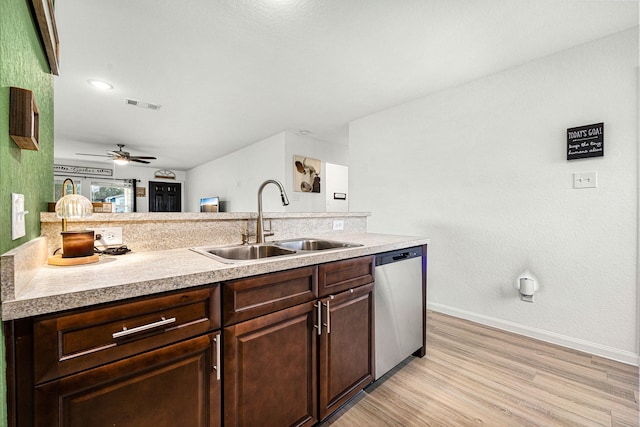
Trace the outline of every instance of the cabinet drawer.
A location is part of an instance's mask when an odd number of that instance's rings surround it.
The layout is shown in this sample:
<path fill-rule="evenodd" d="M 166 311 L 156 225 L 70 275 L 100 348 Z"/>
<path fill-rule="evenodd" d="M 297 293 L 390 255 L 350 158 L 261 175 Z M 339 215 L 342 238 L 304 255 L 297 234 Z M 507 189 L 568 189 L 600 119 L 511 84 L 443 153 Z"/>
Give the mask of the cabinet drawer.
<path fill-rule="evenodd" d="M 190 291 L 183 291 L 159 297 L 153 297 L 120 304 L 41 319 L 34 322 L 34 367 L 36 384 L 94 367 L 208 332 L 220 327 L 219 294 L 219 285 Z"/>
<path fill-rule="evenodd" d="M 220 425 L 220 382 L 210 375 L 212 368 L 217 365 L 215 339 L 219 339 L 220 333 L 196 337 L 108 364 L 36 386 L 34 394 L 35 420 L 32 425 L 36 427 L 107 426 L 132 427 L 173 427 L 178 426 L 211 427 Z"/>
<path fill-rule="evenodd" d="M 222 292 L 223 304 L 223 322 L 225 326 L 273 312 L 315 299 L 317 294 L 317 278 L 316 267 L 305 267 L 292 270 L 267 274 L 244 279 L 236 280 L 224 283 Z"/>
<path fill-rule="evenodd" d="M 356 287 L 370 283 L 374 281 L 374 256 L 368 256 L 318 265 L 318 287 L 319 297 L 323 297 Z"/>

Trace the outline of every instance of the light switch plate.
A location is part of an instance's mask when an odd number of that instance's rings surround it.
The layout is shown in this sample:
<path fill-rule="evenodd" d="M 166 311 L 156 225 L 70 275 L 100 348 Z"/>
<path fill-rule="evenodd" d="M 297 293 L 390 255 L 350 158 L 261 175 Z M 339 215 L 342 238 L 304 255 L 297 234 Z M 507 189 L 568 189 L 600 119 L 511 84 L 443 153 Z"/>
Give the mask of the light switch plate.
<path fill-rule="evenodd" d="M 12 240 L 15 240 L 26 235 L 25 227 L 25 216 L 28 212 L 24 210 L 24 195 L 22 194 L 12 193 Z"/>
<path fill-rule="evenodd" d="M 574 189 L 589 188 L 597 188 L 597 172 L 588 172 L 574 173 Z"/>
<path fill-rule="evenodd" d="M 334 220 L 333 223 L 333 227 L 332 227 L 334 231 L 339 231 L 344 230 L 344 220 Z"/>

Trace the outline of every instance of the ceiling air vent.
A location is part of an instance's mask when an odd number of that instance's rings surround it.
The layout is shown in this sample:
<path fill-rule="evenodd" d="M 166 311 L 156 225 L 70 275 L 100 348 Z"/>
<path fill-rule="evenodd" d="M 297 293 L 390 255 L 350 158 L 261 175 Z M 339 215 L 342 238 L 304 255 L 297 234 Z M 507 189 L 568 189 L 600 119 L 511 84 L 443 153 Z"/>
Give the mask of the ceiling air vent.
<path fill-rule="evenodd" d="M 136 106 L 140 108 L 148 109 L 153 110 L 159 110 L 162 106 L 158 104 L 155 104 L 139 101 L 127 98 L 125 98 L 125 103 L 129 105 Z"/>

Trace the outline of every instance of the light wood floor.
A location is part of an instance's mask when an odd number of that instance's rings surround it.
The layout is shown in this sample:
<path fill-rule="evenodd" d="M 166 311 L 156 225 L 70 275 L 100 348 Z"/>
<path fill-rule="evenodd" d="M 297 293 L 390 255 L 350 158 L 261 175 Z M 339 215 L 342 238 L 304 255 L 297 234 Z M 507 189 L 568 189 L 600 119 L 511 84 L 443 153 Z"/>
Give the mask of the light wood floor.
<path fill-rule="evenodd" d="M 426 356 L 421 359 L 412 357 L 360 394 L 339 412 L 323 423 L 321 427 L 385 426 L 639 426 L 638 397 L 638 368 L 477 324 L 431 311 L 428 320 L 428 340 Z"/>

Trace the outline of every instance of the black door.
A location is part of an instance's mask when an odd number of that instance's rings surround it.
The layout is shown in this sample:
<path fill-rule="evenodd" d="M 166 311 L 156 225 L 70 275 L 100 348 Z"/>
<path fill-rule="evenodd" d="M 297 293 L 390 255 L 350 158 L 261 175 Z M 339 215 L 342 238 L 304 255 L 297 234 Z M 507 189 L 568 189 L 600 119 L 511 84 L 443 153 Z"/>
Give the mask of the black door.
<path fill-rule="evenodd" d="M 181 212 L 181 183 L 170 183 L 149 181 L 149 212 Z"/>

